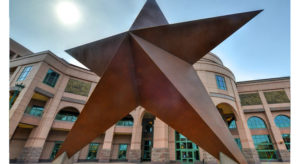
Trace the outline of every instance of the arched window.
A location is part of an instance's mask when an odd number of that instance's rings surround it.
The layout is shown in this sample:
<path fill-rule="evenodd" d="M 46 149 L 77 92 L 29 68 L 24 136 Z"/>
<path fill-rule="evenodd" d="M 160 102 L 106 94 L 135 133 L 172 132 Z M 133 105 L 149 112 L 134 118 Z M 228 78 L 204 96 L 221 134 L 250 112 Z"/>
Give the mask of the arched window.
<path fill-rule="evenodd" d="M 55 119 L 57 120 L 66 121 L 74 122 L 76 121 L 79 114 L 79 112 L 77 111 L 78 110 L 72 107 L 68 107 L 66 108 L 65 108 L 59 111 L 59 113 L 57 114 Z"/>
<path fill-rule="evenodd" d="M 282 128 L 290 127 L 290 118 L 284 115 L 280 115 L 276 116 L 274 120 L 277 127 Z"/>
<path fill-rule="evenodd" d="M 249 129 L 265 129 L 266 127 L 265 123 L 264 122 L 261 118 L 253 116 L 254 117 L 250 117 L 247 122 Z"/>

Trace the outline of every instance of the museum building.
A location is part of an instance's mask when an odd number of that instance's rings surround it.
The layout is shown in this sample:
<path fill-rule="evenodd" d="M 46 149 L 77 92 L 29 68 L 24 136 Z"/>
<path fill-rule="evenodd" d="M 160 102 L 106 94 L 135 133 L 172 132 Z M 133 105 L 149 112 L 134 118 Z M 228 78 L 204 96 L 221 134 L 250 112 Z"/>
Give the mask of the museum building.
<path fill-rule="evenodd" d="M 10 88 L 9 111 L 10 163 L 48 163 L 52 161 L 84 106 L 100 78 L 94 73 L 86 69 L 70 64 L 49 51 L 34 53 L 10 38 Z M 289 162 L 290 158 L 290 77 L 285 77 L 236 82 L 234 75 L 215 54 L 209 53 L 193 65 L 214 103 L 228 127 L 237 145 L 241 150 L 249 163 L 259 163 L 264 161 L 275 162 Z M 73 159 L 74 163 L 97 162 L 156 162 L 219 163 L 216 159 L 172 128 L 140 106 L 135 109 L 125 117 L 74 155 Z"/>

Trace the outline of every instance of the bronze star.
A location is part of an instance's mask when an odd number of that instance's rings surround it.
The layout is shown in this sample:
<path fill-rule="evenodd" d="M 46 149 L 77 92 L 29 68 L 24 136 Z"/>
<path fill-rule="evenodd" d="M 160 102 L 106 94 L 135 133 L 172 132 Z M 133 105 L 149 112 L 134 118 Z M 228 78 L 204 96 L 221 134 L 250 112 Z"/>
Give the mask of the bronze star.
<path fill-rule="evenodd" d="M 148 0 L 134 22 L 129 31 L 71 49 L 66 51 L 87 67 L 102 78 L 97 85 L 63 144 L 58 154 L 65 152 L 70 157 L 133 110 L 140 105 L 185 136 L 212 155 L 218 159 L 220 151 L 239 163 L 246 163 L 245 159 L 203 85 L 192 65 L 260 12 L 262 10 L 224 16 L 181 23 L 169 24 L 154 0 Z"/>

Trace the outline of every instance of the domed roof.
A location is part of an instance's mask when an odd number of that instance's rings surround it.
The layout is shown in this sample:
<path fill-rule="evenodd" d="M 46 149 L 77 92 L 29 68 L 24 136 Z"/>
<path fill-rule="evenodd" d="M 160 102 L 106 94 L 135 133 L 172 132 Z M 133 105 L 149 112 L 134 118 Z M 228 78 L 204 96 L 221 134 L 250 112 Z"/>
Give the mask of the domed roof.
<path fill-rule="evenodd" d="M 215 63 L 219 64 L 223 66 L 223 63 L 220 58 L 216 55 L 210 52 L 209 53 L 205 55 L 205 56 L 200 59 L 200 61 L 212 62 Z"/>

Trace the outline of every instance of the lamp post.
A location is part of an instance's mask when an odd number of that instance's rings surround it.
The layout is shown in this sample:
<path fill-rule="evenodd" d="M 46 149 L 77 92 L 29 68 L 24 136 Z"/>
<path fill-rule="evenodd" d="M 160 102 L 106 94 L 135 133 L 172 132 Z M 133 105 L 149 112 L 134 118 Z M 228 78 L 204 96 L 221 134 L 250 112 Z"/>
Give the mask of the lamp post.
<path fill-rule="evenodd" d="M 21 90 L 25 87 L 25 84 L 24 86 L 22 82 L 21 84 L 15 84 L 15 86 L 16 90 L 15 90 L 11 99 L 10 100 L 9 104 L 9 108 L 11 108 L 13 104 L 13 103 L 19 94 Z"/>

